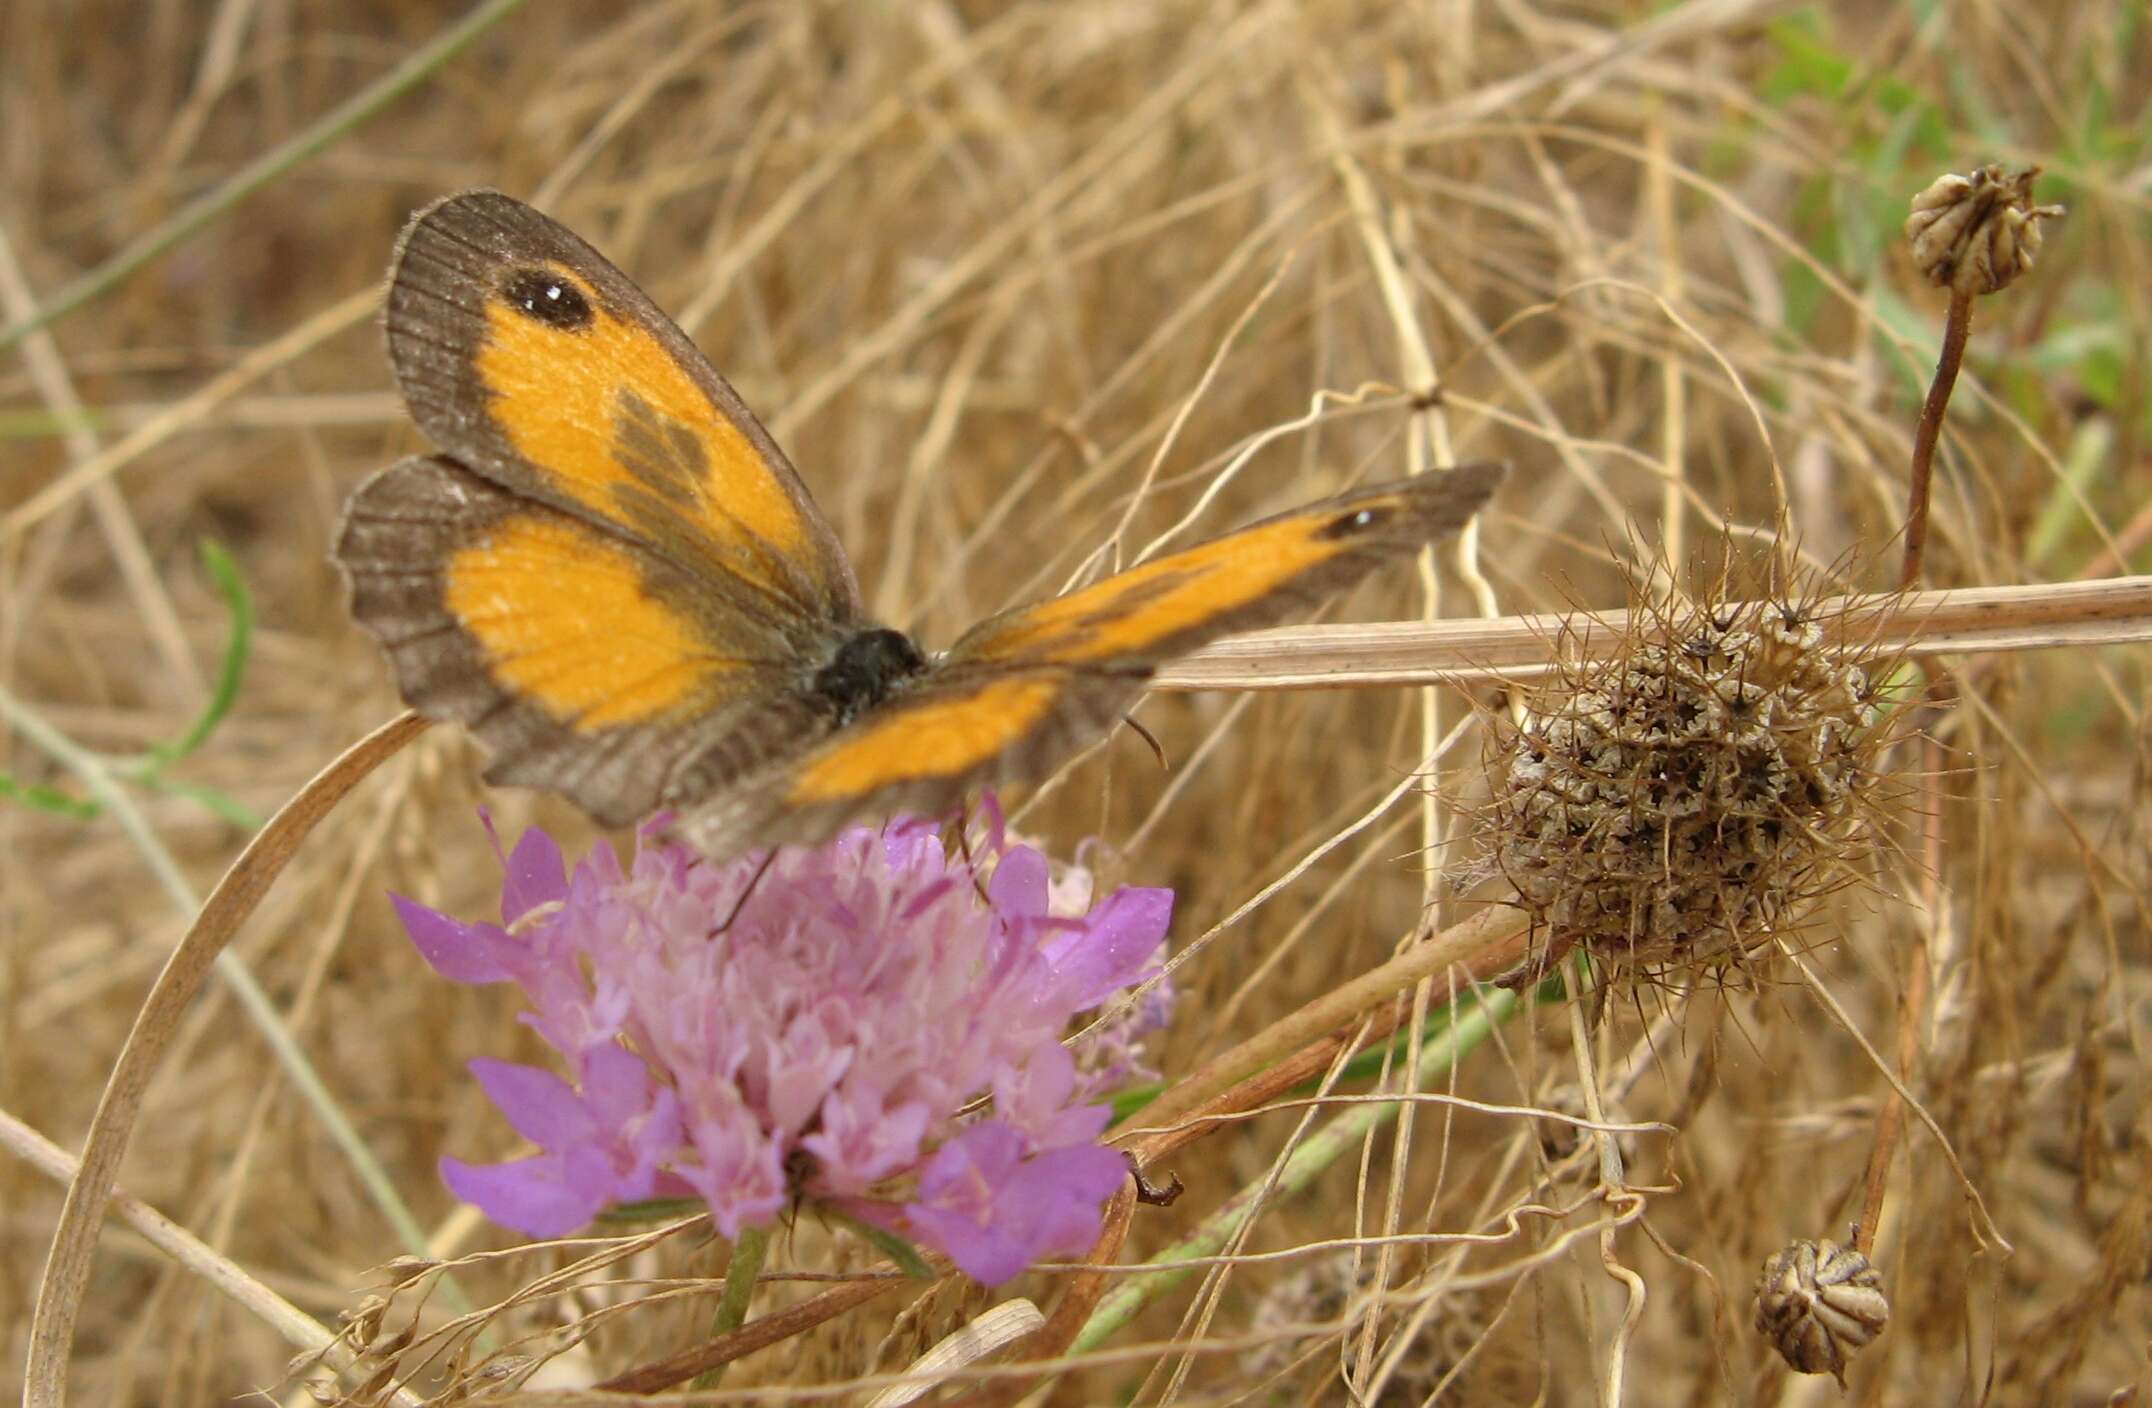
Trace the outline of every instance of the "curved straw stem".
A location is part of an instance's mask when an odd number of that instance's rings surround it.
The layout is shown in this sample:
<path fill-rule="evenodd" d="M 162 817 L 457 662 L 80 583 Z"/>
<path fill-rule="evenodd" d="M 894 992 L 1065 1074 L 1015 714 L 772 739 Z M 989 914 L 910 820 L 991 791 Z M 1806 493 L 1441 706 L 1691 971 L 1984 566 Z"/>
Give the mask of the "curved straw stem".
<path fill-rule="evenodd" d="M 406 712 L 361 740 L 316 776 L 261 829 L 219 881 L 151 989 L 108 1078 L 83 1149 L 79 1171 L 68 1189 L 49 1251 L 32 1321 L 23 1401 L 27 1408 L 56 1408 L 64 1402 L 68 1352 L 101 1226 L 144 1095 L 184 1014 L 216 960 L 306 838 L 354 786 L 424 730 L 428 721 Z"/>

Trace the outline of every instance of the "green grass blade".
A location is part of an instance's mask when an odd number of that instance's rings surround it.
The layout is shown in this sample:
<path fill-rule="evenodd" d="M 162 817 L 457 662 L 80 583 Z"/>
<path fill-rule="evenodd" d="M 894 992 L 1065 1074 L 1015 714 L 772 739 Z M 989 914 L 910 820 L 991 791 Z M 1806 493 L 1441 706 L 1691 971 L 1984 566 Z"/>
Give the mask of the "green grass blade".
<path fill-rule="evenodd" d="M 15 345 L 31 333 L 92 302 L 165 253 L 205 228 L 259 189 L 316 156 L 423 81 L 449 59 L 522 6 L 525 0 L 485 0 L 463 19 L 291 139 L 270 150 L 87 273 L 65 286 L 31 314 L 0 330 L 0 351 Z"/>
<path fill-rule="evenodd" d="M 157 775 L 151 775 L 142 779 L 143 786 L 191 801 L 213 815 L 242 831 L 250 834 L 263 824 L 263 818 L 235 799 L 214 788 Z"/>
<path fill-rule="evenodd" d="M 912 1279 L 930 1282 L 937 1274 L 913 1244 L 904 1238 L 864 1220 L 825 1207 L 819 1209 L 825 1216 L 855 1232 L 892 1260 L 900 1272 Z"/>
<path fill-rule="evenodd" d="M 0 773 L 0 799 L 15 801 L 34 809 L 79 820 L 85 820 L 96 817 L 100 811 L 99 805 L 93 801 L 75 798 L 43 784 L 25 784 L 4 773 Z"/>
<path fill-rule="evenodd" d="M 251 645 L 254 619 L 252 600 L 234 560 L 214 540 L 204 539 L 200 544 L 200 556 L 215 588 L 224 601 L 231 622 L 226 647 L 212 694 L 197 719 L 180 738 L 150 750 L 150 773 L 197 750 L 233 705 L 242 680 Z"/>

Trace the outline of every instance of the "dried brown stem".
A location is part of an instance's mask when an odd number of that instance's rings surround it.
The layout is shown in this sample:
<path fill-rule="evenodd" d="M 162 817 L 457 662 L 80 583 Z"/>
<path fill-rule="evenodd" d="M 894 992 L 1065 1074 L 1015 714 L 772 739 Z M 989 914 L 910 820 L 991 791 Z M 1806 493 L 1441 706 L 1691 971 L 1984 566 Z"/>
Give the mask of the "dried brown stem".
<path fill-rule="evenodd" d="M 1220 641 L 1161 669 L 1151 684 L 1159 690 L 1277 690 L 1372 687 L 1439 681 L 1465 683 L 1519 679 L 1551 669 L 1549 643 L 1557 639 L 1587 655 L 1607 653 L 1631 636 L 1630 612 L 1614 611 L 1588 616 L 1529 615 L 1475 620 L 1409 621 L 1283 628 Z M 2152 640 L 2152 575 L 2079 582 L 1825 598 L 1810 609 L 1829 643 L 1860 639 L 1883 655 L 1913 657 L 2128 643 Z"/>
<path fill-rule="evenodd" d="M 1951 296 L 1937 368 L 1918 422 L 1910 467 L 1901 588 L 1909 589 L 1922 578 L 1929 516 L 1933 459 L 1944 416 L 1966 348 L 1971 319 L 1972 293 L 1955 289 Z"/>

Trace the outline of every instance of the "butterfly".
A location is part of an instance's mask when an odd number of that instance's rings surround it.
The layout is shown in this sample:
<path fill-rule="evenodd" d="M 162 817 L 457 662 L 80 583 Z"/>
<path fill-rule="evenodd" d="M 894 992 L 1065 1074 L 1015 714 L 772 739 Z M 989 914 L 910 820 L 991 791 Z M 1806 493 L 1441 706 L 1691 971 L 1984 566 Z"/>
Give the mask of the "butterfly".
<path fill-rule="evenodd" d="M 938 656 L 866 616 L 850 562 L 783 452 L 687 337 L 626 276 L 567 228 L 507 195 L 478 189 L 449 196 L 415 214 L 396 251 L 384 309 L 389 362 L 412 417 L 440 452 L 403 458 L 353 492 L 335 544 L 357 619 L 383 645 L 403 698 L 423 716 L 463 723 L 491 752 L 487 781 L 557 790 L 609 827 L 670 810 L 675 833 L 716 858 L 757 846 L 821 840 L 862 814 L 953 812 L 973 787 L 1036 779 L 1119 721 L 1163 661 L 1311 606 L 1468 521 L 1503 477 L 1500 466 L 1476 463 L 1324 499 L 978 624 Z"/>

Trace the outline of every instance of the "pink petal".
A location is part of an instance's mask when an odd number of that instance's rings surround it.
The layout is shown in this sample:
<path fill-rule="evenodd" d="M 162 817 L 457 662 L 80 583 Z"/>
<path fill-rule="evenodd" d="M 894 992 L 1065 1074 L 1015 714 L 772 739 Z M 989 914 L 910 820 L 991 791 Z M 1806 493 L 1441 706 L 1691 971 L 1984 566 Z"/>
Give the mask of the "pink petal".
<path fill-rule="evenodd" d="M 597 1138 L 598 1130 L 576 1090 L 558 1075 L 544 1069 L 486 1058 L 473 1058 L 467 1067 L 518 1134 L 549 1151 L 559 1151 Z"/>
<path fill-rule="evenodd" d="M 523 833 L 512 852 L 505 858 L 501 908 L 503 924 L 512 925 L 526 913 L 541 904 L 563 900 L 567 894 L 564 862 L 557 843 L 542 829 L 531 827 Z"/>
<path fill-rule="evenodd" d="M 605 1191 L 569 1168 L 568 1161 L 557 1155 L 544 1154 L 499 1164 L 472 1165 L 444 1156 L 439 1162 L 442 1179 L 457 1197 L 478 1207 L 491 1220 L 537 1238 L 564 1236 L 587 1224 L 605 1203 Z"/>
<path fill-rule="evenodd" d="M 480 933 L 490 925 L 467 925 L 404 896 L 392 893 L 389 897 L 396 915 L 425 962 L 451 981 L 476 984 L 503 981 L 510 976 L 497 960 L 492 944 Z"/>

